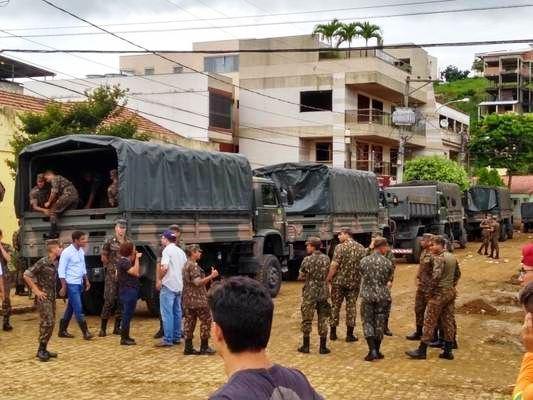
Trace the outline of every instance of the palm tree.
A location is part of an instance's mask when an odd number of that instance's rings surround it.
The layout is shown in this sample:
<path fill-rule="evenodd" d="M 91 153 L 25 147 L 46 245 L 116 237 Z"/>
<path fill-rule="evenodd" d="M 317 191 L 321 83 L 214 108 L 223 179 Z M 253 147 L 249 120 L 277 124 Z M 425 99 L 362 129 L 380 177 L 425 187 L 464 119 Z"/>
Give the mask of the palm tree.
<path fill-rule="evenodd" d="M 337 34 L 338 30 L 340 29 L 343 24 L 336 19 L 333 19 L 330 23 L 324 24 L 320 24 L 316 25 L 312 33 L 312 36 L 319 35 L 322 40 L 326 40 L 330 47 L 333 47 L 333 39 Z"/>
<path fill-rule="evenodd" d="M 338 47 L 344 42 L 348 42 L 348 47 L 351 47 L 351 42 L 359 36 L 360 22 L 353 22 L 345 24 L 343 22 L 337 32 L 338 39 L 337 46 Z M 347 52 L 348 57 L 350 57 L 350 51 Z"/>
<path fill-rule="evenodd" d="M 382 32 L 380 27 L 367 21 L 366 21 L 359 25 L 359 29 L 358 35 L 365 39 L 365 44 L 368 48 L 368 41 L 374 37 L 377 41 L 378 46 L 382 44 L 383 42 Z"/>

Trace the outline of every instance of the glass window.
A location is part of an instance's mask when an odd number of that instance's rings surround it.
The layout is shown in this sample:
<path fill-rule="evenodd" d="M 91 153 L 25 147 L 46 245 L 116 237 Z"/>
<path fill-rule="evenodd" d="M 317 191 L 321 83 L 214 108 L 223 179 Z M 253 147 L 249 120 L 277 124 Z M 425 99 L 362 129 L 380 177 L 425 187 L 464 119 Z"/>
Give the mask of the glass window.
<path fill-rule="evenodd" d="M 273 186 L 271 185 L 263 185 L 262 188 L 262 196 L 263 206 L 278 206 L 278 200 Z"/>
<path fill-rule="evenodd" d="M 327 142 L 323 143 L 316 143 L 315 160 L 318 162 L 331 162 L 332 160 L 332 143 L 330 142 Z"/>
<path fill-rule="evenodd" d="M 228 56 L 204 57 L 204 72 L 222 73 L 226 73 L 238 71 L 239 67 L 239 55 L 232 55 Z"/>
<path fill-rule="evenodd" d="M 183 71 L 183 66 L 174 66 L 173 69 L 173 73 L 175 74 L 182 73 Z"/>
<path fill-rule="evenodd" d="M 215 128 L 232 129 L 232 109 L 233 101 L 231 97 L 222 95 L 213 92 L 209 92 L 209 126 Z"/>
<path fill-rule="evenodd" d="M 148 67 L 144 69 L 144 75 L 154 75 L 155 71 L 154 67 Z"/>
<path fill-rule="evenodd" d="M 332 90 L 323 90 L 321 91 L 306 91 L 300 92 L 300 112 L 330 111 L 332 110 Z"/>
<path fill-rule="evenodd" d="M 364 143 L 358 143 L 360 142 L 356 143 L 356 168 L 357 170 L 361 170 L 368 171 L 370 162 L 369 157 L 369 145 Z"/>

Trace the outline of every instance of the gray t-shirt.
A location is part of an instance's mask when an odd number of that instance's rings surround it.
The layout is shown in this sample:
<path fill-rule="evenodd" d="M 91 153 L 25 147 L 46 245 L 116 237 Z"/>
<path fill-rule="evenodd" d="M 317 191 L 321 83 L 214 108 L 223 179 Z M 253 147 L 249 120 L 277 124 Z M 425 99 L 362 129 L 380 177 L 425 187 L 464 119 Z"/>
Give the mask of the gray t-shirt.
<path fill-rule="evenodd" d="M 209 400 L 324 400 L 324 398 L 315 391 L 303 373 L 295 369 L 286 368 L 279 365 L 274 365 L 269 369 L 243 370 L 235 373 L 223 387 L 209 397 Z"/>

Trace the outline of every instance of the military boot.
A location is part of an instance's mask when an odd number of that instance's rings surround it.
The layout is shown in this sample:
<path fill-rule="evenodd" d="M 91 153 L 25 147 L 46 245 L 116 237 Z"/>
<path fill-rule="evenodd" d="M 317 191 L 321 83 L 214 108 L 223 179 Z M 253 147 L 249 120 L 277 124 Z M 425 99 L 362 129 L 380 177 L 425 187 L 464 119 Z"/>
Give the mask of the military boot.
<path fill-rule="evenodd" d="M 47 235 L 46 236 L 47 239 L 55 239 L 59 238 L 59 231 L 57 225 L 57 223 L 53 222 L 52 221 L 49 234 Z"/>
<path fill-rule="evenodd" d="M 112 334 L 114 335 L 118 335 L 122 334 L 120 332 L 121 321 L 122 321 L 120 317 L 116 317 L 115 319 L 114 326 Z"/>
<path fill-rule="evenodd" d="M 68 324 L 65 320 L 61 319 L 59 322 L 59 328 L 58 337 L 63 338 L 74 338 L 74 336 L 67 331 L 67 328 Z"/>
<path fill-rule="evenodd" d="M 201 343 L 200 352 L 201 355 L 212 355 L 216 354 L 216 351 L 210 347 L 209 347 L 208 343 L 208 339 L 201 339 Z"/>
<path fill-rule="evenodd" d="M 3 331 L 9 331 L 13 330 L 13 328 L 10 324 L 10 319 L 9 315 L 5 315 L 3 318 Z"/>
<path fill-rule="evenodd" d="M 356 335 L 354 335 L 354 327 L 347 327 L 346 342 L 354 342 L 358 341 L 358 339 Z"/>
<path fill-rule="evenodd" d="M 384 335 L 387 336 L 392 337 L 393 335 L 393 334 L 389 327 L 389 317 L 387 317 L 385 322 L 385 326 Z"/>
<path fill-rule="evenodd" d="M 58 353 L 57 352 L 49 351 L 46 347 L 48 346 L 45 346 L 45 350 L 49 357 L 52 358 L 56 358 L 58 357 Z"/>
<path fill-rule="evenodd" d="M 121 337 L 120 344 L 125 346 L 136 345 L 136 341 L 129 336 L 130 330 L 128 326 L 128 328 L 124 328 L 124 326 L 121 330 Z"/>
<path fill-rule="evenodd" d="M 163 338 L 164 334 L 163 325 L 161 317 L 159 317 L 159 321 L 160 325 L 159 329 L 153 337 L 155 339 L 159 339 Z"/>
<path fill-rule="evenodd" d="M 454 359 L 452 348 L 453 348 L 453 342 L 449 341 L 445 341 L 444 344 L 443 351 L 439 356 L 439 358 L 443 359 L 452 360 Z"/>
<path fill-rule="evenodd" d="M 330 329 L 330 340 L 334 341 L 338 339 L 336 331 L 336 327 L 335 326 L 331 326 Z"/>
<path fill-rule="evenodd" d="M 406 352 L 406 355 L 413 359 L 426 359 L 427 357 L 427 344 L 423 342 L 420 342 L 418 349 Z"/>
<path fill-rule="evenodd" d="M 39 346 L 36 356 L 40 361 L 44 362 L 49 361 L 50 357 L 46 350 L 46 343 L 40 343 Z"/>
<path fill-rule="evenodd" d="M 319 353 L 322 354 L 327 354 L 331 353 L 331 351 L 328 347 L 327 349 L 327 338 L 325 335 L 324 337 L 320 337 L 320 342 Z"/>
<path fill-rule="evenodd" d="M 364 360 L 370 362 L 380 358 L 377 350 L 376 341 L 375 337 L 367 337 L 366 339 L 369 351 L 367 355 L 367 356 L 364 357 Z"/>
<path fill-rule="evenodd" d="M 303 338 L 303 342 L 302 346 L 298 348 L 298 352 L 305 353 L 307 353 L 306 354 L 310 352 L 310 338 L 308 335 L 304 335 Z"/>
<path fill-rule="evenodd" d="M 443 346 L 442 333 L 440 329 L 436 329 L 433 337 L 431 342 L 429 343 L 429 347 L 434 348 L 442 348 Z"/>
<path fill-rule="evenodd" d="M 86 320 L 81 322 L 79 322 L 79 326 L 83 334 L 83 339 L 88 340 L 92 339 L 94 337 L 92 333 L 89 331 Z"/>
<path fill-rule="evenodd" d="M 108 320 L 106 319 L 102 319 L 101 322 L 101 326 L 100 331 L 98 335 L 100 337 L 104 337 L 108 334 L 106 333 Z"/>
<path fill-rule="evenodd" d="M 199 355 L 200 353 L 200 352 L 194 349 L 192 339 L 186 339 L 185 342 L 184 355 Z"/>
<path fill-rule="evenodd" d="M 420 340 L 422 336 L 422 332 L 423 328 L 422 326 L 417 326 L 416 329 L 417 330 L 410 335 L 406 336 L 406 339 L 412 341 L 416 341 Z"/>

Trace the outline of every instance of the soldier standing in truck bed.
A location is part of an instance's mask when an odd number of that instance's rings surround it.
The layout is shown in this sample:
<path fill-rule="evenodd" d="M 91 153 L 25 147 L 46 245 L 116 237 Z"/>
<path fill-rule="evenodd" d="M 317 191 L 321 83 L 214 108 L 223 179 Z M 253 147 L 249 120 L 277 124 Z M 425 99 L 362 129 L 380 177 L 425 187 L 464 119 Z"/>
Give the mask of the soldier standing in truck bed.
<path fill-rule="evenodd" d="M 338 237 L 340 243 L 335 248 L 327 281 L 331 283 L 332 317 L 330 323 L 331 330 L 330 335 L 330 340 L 337 340 L 336 328 L 339 324 L 340 311 L 343 301 L 346 300 L 346 325 L 347 329 L 346 342 L 354 342 L 358 340 L 357 336 L 354 333 L 356 322 L 356 305 L 360 287 L 360 278 L 359 264 L 361 260 L 366 254 L 365 248 L 360 244 L 352 239 L 351 228 L 341 228 Z"/>
<path fill-rule="evenodd" d="M 10 323 L 10 319 L 12 308 L 10 297 L 10 276 L 9 269 L 8 265 L 11 260 L 13 249 L 9 244 L 2 242 L 3 234 L 0 229 L 0 264 L 2 268 L 3 292 L 2 306 L 3 314 L 3 331 L 10 331 L 13 329 Z"/>
<path fill-rule="evenodd" d="M 330 263 L 329 257 L 320 251 L 321 241 L 319 237 L 309 237 L 306 243 L 306 250 L 308 255 L 305 257 L 300 267 L 299 280 L 305 280 L 302 293 L 302 302 L 301 307 L 302 321 L 303 345 L 297 350 L 302 353 L 309 353 L 310 343 L 310 335 L 312 328 L 312 323 L 315 311 L 315 309 L 318 315 L 318 331 L 320 339 L 319 354 L 327 354 L 331 352 L 327 347 L 327 335 L 328 323 L 331 313 L 331 308 L 328 300 L 329 296 L 329 292 L 326 279 L 328 275 Z"/>
<path fill-rule="evenodd" d="M 482 243 L 479 249 L 478 250 L 478 254 L 482 254 L 483 253 L 486 257 L 488 254 L 489 246 L 491 242 L 491 220 L 489 217 L 485 216 L 485 217 L 480 223 L 481 235 Z"/>
<path fill-rule="evenodd" d="M 60 243 L 57 239 L 53 239 L 46 242 L 47 250 L 48 255 L 40 259 L 24 273 L 24 279 L 35 295 L 37 309 L 39 313 L 40 320 L 39 337 L 39 348 L 36 356 L 42 361 L 48 361 L 51 357 L 56 358 L 58 353 L 47 351 L 48 343 L 52 335 L 55 323 L 56 307 L 56 293 L 58 260 L 62 250 Z"/>
<path fill-rule="evenodd" d="M 121 313 L 121 308 L 119 304 L 118 297 L 117 263 L 120 258 L 119 252 L 121 244 L 130 241 L 126 235 L 127 221 L 123 219 L 118 219 L 115 224 L 115 234 L 104 243 L 103 250 L 106 254 L 105 272 L 104 299 L 104 303 L 101 314 L 101 326 L 99 336 L 104 338 L 107 334 L 107 325 L 110 317 L 115 313 L 115 320 L 113 332 L 114 335 L 120 335 Z"/>
<path fill-rule="evenodd" d="M 500 227 L 500 223 L 497 221 L 497 217 L 493 216 L 492 215 L 491 225 L 490 223 L 491 228 L 490 249 L 490 258 L 497 259 L 499 259 L 499 245 Z"/>
<path fill-rule="evenodd" d="M 49 209 L 45 208 L 45 204 L 48 200 L 50 196 L 50 186 L 46 180 L 43 173 L 37 174 L 36 186 L 32 188 L 29 195 L 30 203 L 30 207 L 32 211 L 42 212 L 48 216 Z"/>
<path fill-rule="evenodd" d="M 118 189 L 119 191 L 118 182 L 118 173 L 117 169 L 111 169 L 110 174 L 111 183 L 109 186 L 107 190 L 108 203 L 110 207 L 117 207 L 118 205 Z"/>
<path fill-rule="evenodd" d="M 45 204 L 45 208 L 49 208 L 49 212 L 51 227 L 49 238 L 58 238 L 59 234 L 57 226 L 58 217 L 67 210 L 76 208 L 78 206 L 79 198 L 77 190 L 69 180 L 60 175 L 56 175 L 53 171 L 49 170 L 44 173 L 46 181 L 51 184 L 51 190 L 49 199 Z"/>

